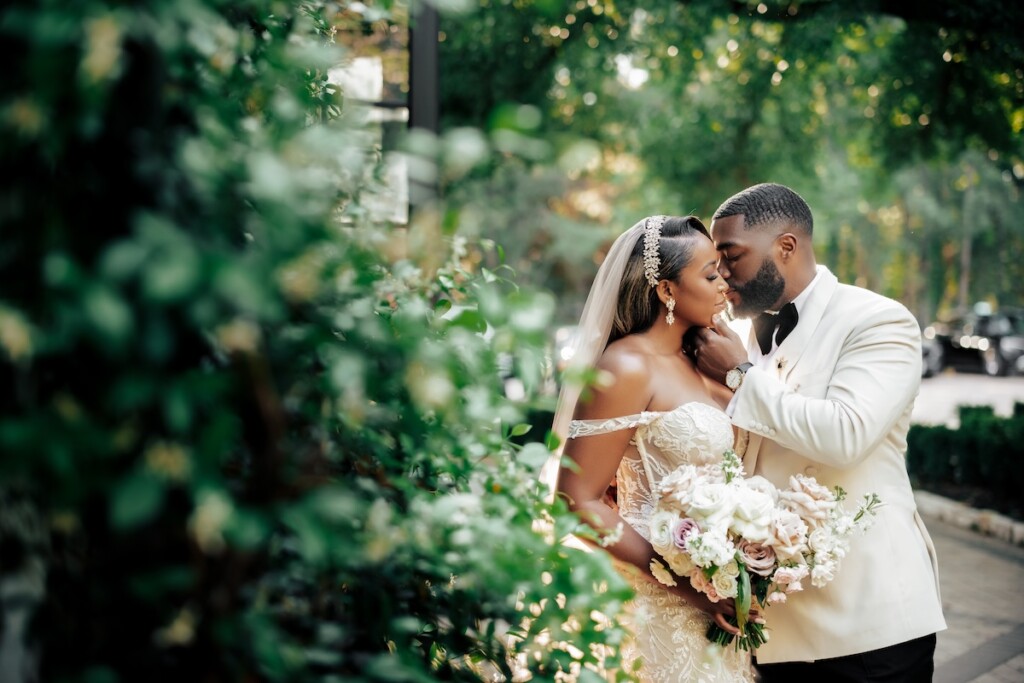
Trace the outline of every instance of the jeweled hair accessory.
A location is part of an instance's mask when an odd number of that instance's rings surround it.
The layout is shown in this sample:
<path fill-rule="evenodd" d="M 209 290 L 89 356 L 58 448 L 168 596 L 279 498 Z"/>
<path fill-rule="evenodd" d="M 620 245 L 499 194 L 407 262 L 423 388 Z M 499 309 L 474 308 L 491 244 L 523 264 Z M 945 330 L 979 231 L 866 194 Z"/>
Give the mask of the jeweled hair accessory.
<path fill-rule="evenodd" d="M 659 281 L 660 262 L 659 249 L 661 230 L 666 218 L 663 214 L 647 218 L 645 224 L 643 254 L 644 274 L 651 287 L 656 287 Z"/>

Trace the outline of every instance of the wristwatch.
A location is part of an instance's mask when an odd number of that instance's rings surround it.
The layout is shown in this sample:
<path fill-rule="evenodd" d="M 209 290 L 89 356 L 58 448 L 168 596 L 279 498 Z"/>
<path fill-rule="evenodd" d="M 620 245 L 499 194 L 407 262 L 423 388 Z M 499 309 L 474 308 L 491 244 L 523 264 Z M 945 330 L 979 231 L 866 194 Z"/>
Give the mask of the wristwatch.
<path fill-rule="evenodd" d="M 728 388 L 734 392 L 740 387 L 743 381 L 745 374 L 754 364 L 747 362 L 739 365 L 728 371 L 725 378 L 725 383 Z"/>

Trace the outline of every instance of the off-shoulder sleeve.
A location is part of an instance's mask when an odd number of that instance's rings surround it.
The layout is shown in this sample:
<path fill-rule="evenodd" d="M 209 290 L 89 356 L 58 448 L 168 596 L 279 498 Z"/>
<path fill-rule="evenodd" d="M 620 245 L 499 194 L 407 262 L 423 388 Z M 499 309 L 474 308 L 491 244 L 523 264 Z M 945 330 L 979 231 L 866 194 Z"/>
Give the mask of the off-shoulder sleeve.
<path fill-rule="evenodd" d="M 568 439 L 603 434 L 626 429 L 631 429 L 648 424 L 662 414 L 658 412 L 645 412 L 639 414 L 614 418 L 595 420 L 574 420 L 569 424 Z"/>

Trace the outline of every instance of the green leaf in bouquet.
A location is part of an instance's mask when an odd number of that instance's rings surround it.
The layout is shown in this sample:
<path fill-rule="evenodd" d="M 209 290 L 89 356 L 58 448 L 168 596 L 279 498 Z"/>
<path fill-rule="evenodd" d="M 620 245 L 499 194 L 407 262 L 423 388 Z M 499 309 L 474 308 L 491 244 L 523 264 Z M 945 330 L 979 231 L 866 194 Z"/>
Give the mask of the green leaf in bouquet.
<path fill-rule="evenodd" d="M 737 596 L 735 602 L 738 625 L 741 635 L 745 633 L 751 605 L 751 587 L 749 574 L 743 564 L 739 562 L 739 574 L 737 584 Z"/>

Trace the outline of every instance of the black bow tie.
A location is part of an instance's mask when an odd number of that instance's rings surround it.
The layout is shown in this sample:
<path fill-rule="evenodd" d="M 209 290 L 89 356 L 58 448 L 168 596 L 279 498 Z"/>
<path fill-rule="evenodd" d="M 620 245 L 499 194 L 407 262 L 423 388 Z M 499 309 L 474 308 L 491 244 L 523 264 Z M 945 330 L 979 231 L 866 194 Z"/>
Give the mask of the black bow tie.
<path fill-rule="evenodd" d="M 763 355 L 767 355 L 771 351 L 773 336 L 780 345 L 798 323 L 798 312 L 794 304 L 790 302 L 781 308 L 777 314 L 762 313 L 753 320 L 753 325 L 758 343 Z"/>

